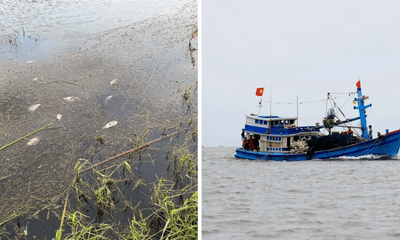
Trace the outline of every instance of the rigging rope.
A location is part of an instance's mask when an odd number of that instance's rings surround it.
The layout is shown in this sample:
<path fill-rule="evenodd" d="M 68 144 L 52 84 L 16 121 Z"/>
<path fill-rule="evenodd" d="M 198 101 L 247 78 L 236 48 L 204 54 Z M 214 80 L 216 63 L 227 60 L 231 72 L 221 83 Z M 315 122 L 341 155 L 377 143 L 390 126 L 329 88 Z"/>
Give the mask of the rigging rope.
<path fill-rule="evenodd" d="M 293 104 L 297 104 L 297 102 L 278 102 L 268 101 L 264 101 L 272 104 L 274 104 L 289 105 Z M 326 102 L 327 100 L 328 99 L 324 99 L 322 100 L 318 100 L 302 102 L 299 102 L 299 104 L 308 104 L 322 102 Z M 346 96 L 340 96 L 338 97 L 334 97 L 334 99 L 336 99 L 341 98 Z M 350 92 L 352 93 L 344 93 L 349 95 L 354 94 L 354 92 Z M 345 94 L 343 93 L 333 93 L 336 94 Z"/>

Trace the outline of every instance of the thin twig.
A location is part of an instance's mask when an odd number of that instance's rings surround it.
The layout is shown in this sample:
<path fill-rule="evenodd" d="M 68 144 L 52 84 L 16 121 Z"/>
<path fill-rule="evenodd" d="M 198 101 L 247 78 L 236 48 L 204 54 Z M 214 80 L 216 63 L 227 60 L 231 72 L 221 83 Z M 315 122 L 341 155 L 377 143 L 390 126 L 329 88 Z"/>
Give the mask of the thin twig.
<path fill-rule="evenodd" d="M 69 84 L 77 86 L 82 86 L 74 83 L 73 83 L 61 80 L 58 80 L 58 81 Z"/>
<path fill-rule="evenodd" d="M 62 126 L 66 132 L 66 130 L 67 130 L 61 122 L 60 120 L 61 127 Z"/>
<path fill-rule="evenodd" d="M 127 102 L 129 100 L 127 99 L 122 106 L 120 110 L 121 112 Z M 131 88 L 132 86 L 132 85 L 135 81 L 137 76 L 137 74 L 134 79 L 130 85 Z"/>
<path fill-rule="evenodd" d="M 65 104 L 58 96 L 56 97 L 60 100 L 58 101 L 62 101 L 61 102 L 64 106 Z"/>
<path fill-rule="evenodd" d="M 16 173 L 16 172 L 12 174 L 7 176 L 3 177 L 0 178 L 0 182 L 5 180 L 15 175 Z"/>
<path fill-rule="evenodd" d="M 151 81 L 153 77 L 156 69 L 156 66 L 154 69 L 151 77 L 150 79 Z"/>

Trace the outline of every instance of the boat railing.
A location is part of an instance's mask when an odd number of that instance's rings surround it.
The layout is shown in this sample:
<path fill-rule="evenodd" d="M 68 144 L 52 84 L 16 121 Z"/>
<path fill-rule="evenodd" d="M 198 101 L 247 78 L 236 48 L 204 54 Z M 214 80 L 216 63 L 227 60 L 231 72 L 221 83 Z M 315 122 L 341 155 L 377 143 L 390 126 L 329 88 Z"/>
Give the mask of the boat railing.
<path fill-rule="evenodd" d="M 303 127 L 285 128 L 271 128 L 269 132 L 269 134 L 281 134 L 285 135 L 294 134 L 304 132 L 318 131 L 312 127 L 307 126 L 309 127 L 307 127 Z"/>

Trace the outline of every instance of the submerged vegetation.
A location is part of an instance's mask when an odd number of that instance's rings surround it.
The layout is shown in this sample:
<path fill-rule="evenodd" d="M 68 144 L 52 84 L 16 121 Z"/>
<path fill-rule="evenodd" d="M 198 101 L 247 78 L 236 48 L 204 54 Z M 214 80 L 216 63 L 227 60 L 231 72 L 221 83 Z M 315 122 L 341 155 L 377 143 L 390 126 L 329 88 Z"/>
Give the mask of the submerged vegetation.
<path fill-rule="evenodd" d="M 76 51 L 45 61 L 38 58 L 21 62 L 17 58 L 0 59 L 0 239 L 197 239 L 198 225 L 197 104 L 197 1 L 189 1 L 171 12 L 124 28 L 115 29 L 90 40 Z M 17 41 L 13 38 L 8 44 L 11 53 L 18 53 Z M 109 84 L 115 80 L 119 84 Z M 41 44 L 38 37 L 35 43 Z M 34 143 L 28 144 L 34 138 Z"/>
<path fill-rule="evenodd" d="M 81 158 L 77 160 L 73 169 L 72 181 L 61 193 L 50 199 L 42 208 L 32 211 L 32 207 L 26 206 L 25 210 L 2 216 L 8 217 L 0 222 L 2 229 L 0 236 L 7 239 L 14 235 L 20 238 L 31 238 L 29 224 L 33 219 L 59 221 L 59 226 L 54 235 L 56 239 L 196 239 L 198 228 L 197 156 L 197 145 L 196 106 L 192 104 L 196 95 L 196 86 L 189 86 L 182 95 L 183 111 L 176 124 L 162 122 L 159 127 L 152 127 L 162 136 L 149 142 L 148 134 L 154 135 L 150 127 L 145 127 L 141 134 L 135 133 L 133 138 L 127 140 L 131 145 L 132 149 L 119 154 L 94 164 L 92 160 Z M 166 176 L 157 178 L 154 182 L 146 182 L 141 175 L 141 171 L 133 171 L 134 166 L 141 166 L 146 161 L 153 165 L 158 164 L 163 165 Z M 147 199 L 132 193 L 136 191 L 147 191 Z M 102 145 L 106 143 L 107 135 L 95 138 Z M 161 153 L 164 159 L 152 159 L 153 153 Z M 50 126 L 49 124 L 29 134 L 31 135 Z M 163 133 L 174 129 L 178 130 L 169 134 Z M 140 201 L 131 199 L 135 196 L 139 196 Z M 45 219 L 41 216 L 43 212 L 47 213 Z M 22 227 L 21 221 L 28 223 Z"/>

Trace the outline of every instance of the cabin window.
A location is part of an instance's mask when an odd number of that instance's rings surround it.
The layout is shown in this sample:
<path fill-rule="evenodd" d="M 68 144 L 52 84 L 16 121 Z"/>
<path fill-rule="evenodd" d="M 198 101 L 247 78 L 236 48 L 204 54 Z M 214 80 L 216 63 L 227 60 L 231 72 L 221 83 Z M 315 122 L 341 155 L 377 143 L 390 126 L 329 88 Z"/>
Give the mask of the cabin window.
<path fill-rule="evenodd" d="M 255 121 L 256 125 L 259 121 L 257 118 Z"/>
<path fill-rule="evenodd" d="M 263 124 L 263 120 L 259 120 L 261 121 L 258 123 Z"/>
<path fill-rule="evenodd" d="M 268 121 L 264 121 L 264 124 L 267 125 L 268 123 Z"/>

